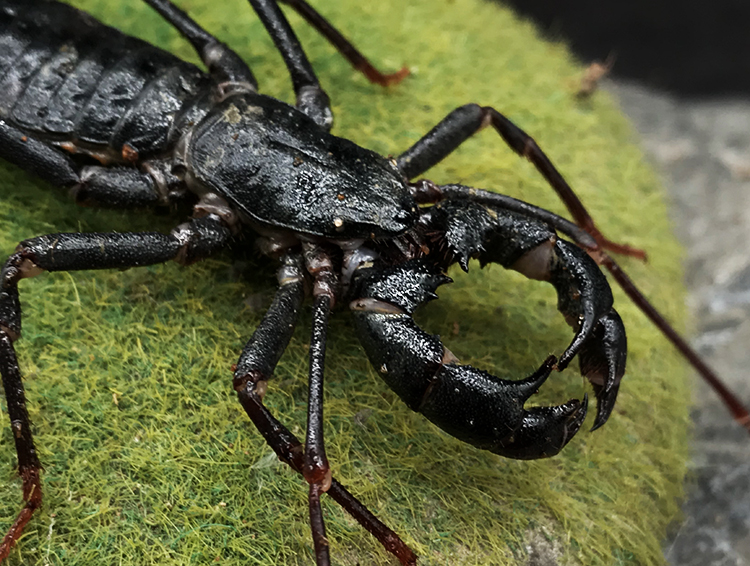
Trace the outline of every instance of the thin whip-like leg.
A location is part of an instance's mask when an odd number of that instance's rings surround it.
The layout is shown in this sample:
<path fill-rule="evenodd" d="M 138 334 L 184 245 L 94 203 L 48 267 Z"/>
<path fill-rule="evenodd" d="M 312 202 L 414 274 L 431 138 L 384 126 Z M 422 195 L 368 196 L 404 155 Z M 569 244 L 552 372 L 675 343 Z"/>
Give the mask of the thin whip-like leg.
<path fill-rule="evenodd" d="M 248 0 L 254 8 L 282 56 L 290 74 L 297 101 L 296 106 L 322 127 L 328 130 L 332 127 L 333 120 L 329 97 L 322 88 L 306 55 L 288 21 L 279 7 L 277 0 Z M 309 5 L 302 0 L 294 0 L 286 2 L 302 16 L 311 25 L 329 41 L 359 70 L 370 80 L 382 85 L 395 84 L 401 80 L 408 74 L 408 70 L 404 69 L 391 75 L 383 74 L 378 71 L 338 31 Z"/>
<path fill-rule="evenodd" d="M 619 253 L 645 259 L 645 251 L 607 240 L 595 225 L 592 218 L 578 197 L 549 159 L 532 138 L 503 115 L 492 107 L 484 107 L 474 104 L 468 104 L 453 111 L 397 159 L 398 167 L 409 180 L 422 174 L 446 157 L 466 140 L 484 127 L 491 125 L 509 146 L 519 155 L 531 161 L 556 192 L 570 212 L 577 224 L 595 238 L 600 247 Z"/>
<path fill-rule="evenodd" d="M 21 535 L 24 528 L 42 501 L 40 476 L 41 468 L 33 442 L 19 366 L 13 344 L 21 332 L 21 310 L 17 285 L 21 279 L 39 274 L 44 271 L 73 271 L 77 270 L 125 268 L 160 263 L 174 259 L 182 263 L 189 263 L 209 256 L 223 248 L 229 239 L 230 231 L 217 216 L 210 215 L 182 225 L 168 235 L 152 232 L 128 233 L 89 233 L 51 234 L 20 242 L 16 252 L 7 259 L 0 276 L 0 367 L 17 454 L 19 471 L 23 484 L 23 499 L 26 503 L 0 544 L 0 561 L 4 560 Z"/>
<path fill-rule="evenodd" d="M 303 444 L 269 412 L 262 402 L 269 381 L 275 367 L 290 339 L 296 324 L 304 295 L 304 280 L 303 269 L 299 256 L 285 256 L 279 275 L 279 288 L 272 304 L 243 351 L 234 373 L 234 384 L 240 403 L 258 430 L 280 459 L 302 476 L 306 465 Z M 335 478 L 331 478 L 330 488 L 326 492 L 383 545 L 386 550 L 396 556 L 404 566 L 416 564 L 416 557 L 409 547 L 390 529 L 380 521 L 360 502 L 345 489 Z"/>
<path fill-rule="evenodd" d="M 384 86 L 389 86 L 398 83 L 409 74 L 409 69 L 405 67 L 395 73 L 385 74 L 376 69 L 356 48 L 352 43 L 348 40 L 324 18 L 309 4 L 303 0 L 277 0 L 290 6 L 333 45 L 352 65 L 355 69 L 363 73 L 370 82 Z"/>
<path fill-rule="evenodd" d="M 297 107 L 323 128 L 330 130 L 333 120 L 329 97 L 322 88 L 310 62 L 276 0 L 249 0 L 282 56 L 288 69 L 297 100 Z M 257 81 L 249 68 L 235 52 L 209 33 L 169 0 L 144 0 L 172 25 L 189 41 L 208 68 L 211 75 L 223 93 L 236 89 L 257 91 Z M 380 72 L 337 30 L 311 6 L 303 0 L 279 0 L 287 4 L 300 14 L 307 22 L 330 42 L 354 67 L 365 75 L 371 82 L 385 86 L 398 83 L 410 73 L 406 66 L 396 73 L 386 74 Z"/>
<path fill-rule="evenodd" d="M 646 316 L 651 320 L 682 354 L 719 396 L 733 416 L 734 420 L 750 432 L 750 414 L 735 395 L 727 388 L 718 376 L 703 360 L 699 355 L 672 327 L 644 296 L 627 275 L 610 256 L 603 254 L 601 262 L 610 272 L 625 292 Z"/>

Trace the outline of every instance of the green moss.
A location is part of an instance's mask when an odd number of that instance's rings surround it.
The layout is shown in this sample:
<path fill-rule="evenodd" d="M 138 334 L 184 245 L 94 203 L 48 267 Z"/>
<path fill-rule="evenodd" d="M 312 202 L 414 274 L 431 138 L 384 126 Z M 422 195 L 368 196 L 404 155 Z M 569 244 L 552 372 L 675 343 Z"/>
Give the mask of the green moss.
<path fill-rule="evenodd" d="M 185 269 L 172 264 L 110 273 L 49 274 L 21 283 L 25 336 L 17 343 L 44 473 L 45 507 L 31 522 L 8 564 L 63 565 L 311 564 L 305 485 L 273 457 L 238 405 L 230 385 L 230 367 L 262 315 L 242 302 L 250 296 L 268 304 L 275 277 L 267 261 L 251 255 L 248 281 L 237 279 L 229 255 Z M 616 303 L 628 328 L 631 355 L 618 406 L 607 426 L 593 434 L 581 432 L 558 458 L 534 462 L 509 461 L 459 443 L 404 407 L 368 366 L 345 312 L 337 313 L 330 328 L 326 398 L 328 450 L 337 477 L 417 551 L 422 565 L 523 563 L 530 544 L 536 553 L 552 552 L 562 564 L 657 564 L 663 562 L 660 545 L 667 523 L 676 513 L 685 466 L 688 394 L 678 356 L 618 290 Z M 622 259 L 623 266 L 670 319 L 683 324 L 678 247 L 671 236 L 659 184 L 633 143 L 631 129 L 605 93 L 581 103 L 572 94 L 580 72 L 563 46 L 541 42 L 532 27 L 495 4 L 472 0 L 395 0 L 369 3 L 329 0 L 318 5 L 382 69 L 395 70 L 408 63 L 414 74 L 388 90 L 371 85 L 296 17 L 291 18 L 334 105 L 337 133 L 385 154 L 399 154 L 454 107 L 472 101 L 495 106 L 531 133 L 571 182 L 609 237 L 648 249 L 649 264 Z M 549 353 L 560 353 L 570 339 L 551 288 L 494 267 L 481 271 L 475 265 L 468 277 L 461 273 L 418 318 L 429 331 L 441 334 L 460 359 L 504 375 L 525 376 Z M 19 240 L 49 231 L 170 230 L 180 219 L 77 209 L 65 196 L 12 167 L 2 165 L 1 250 L 8 255 Z M 531 165 L 518 158 L 488 130 L 470 141 L 430 174 L 438 182 L 456 181 L 497 190 L 560 212 L 564 209 Z M 209 29 L 238 50 L 252 66 L 265 92 L 293 101 L 289 79 L 265 32 L 244 1 L 185 0 L 181 5 Z M 307 317 L 303 319 L 266 398 L 268 406 L 298 434 L 305 424 Z M 191 49 L 139 1 L 80 0 L 75 3 L 109 22 L 194 60 Z M 370 536 L 328 501 L 325 510 L 335 564 L 393 564 Z M 3 427 L 0 451 L 0 530 L 6 529 L 19 509 L 20 490 L 10 429 Z M 573 370 L 552 377 L 534 402 L 548 404 L 582 396 L 586 388 Z"/>

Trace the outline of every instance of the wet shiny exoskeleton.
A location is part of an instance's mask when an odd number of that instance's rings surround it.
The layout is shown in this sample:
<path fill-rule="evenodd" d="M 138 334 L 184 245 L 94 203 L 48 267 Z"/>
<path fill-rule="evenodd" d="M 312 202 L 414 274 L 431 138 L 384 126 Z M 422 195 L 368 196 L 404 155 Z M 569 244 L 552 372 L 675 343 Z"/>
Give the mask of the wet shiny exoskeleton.
<path fill-rule="evenodd" d="M 323 442 L 322 395 L 327 323 L 335 305 L 350 309 L 363 347 L 377 372 L 411 409 L 418 411 L 447 432 L 475 446 L 510 458 L 531 459 L 556 455 L 581 427 L 587 411 L 586 399 L 552 407 L 523 408 L 553 370 L 563 370 L 578 356 L 581 373 L 592 383 L 597 400 L 596 428 L 606 423 L 613 409 L 626 361 L 625 329 L 613 306 L 611 290 L 596 262 L 606 265 L 631 294 L 640 297 L 604 250 L 638 255 L 642 252 L 603 239 L 584 207 L 533 140 L 493 108 L 471 104 L 456 108 L 411 148 L 392 160 L 331 134 L 332 118 L 329 101 L 275 0 L 250 0 L 288 65 L 297 99 L 295 107 L 259 93 L 254 75 L 239 57 L 167 0 L 146 0 L 191 43 L 209 70 L 205 72 L 157 48 L 105 26 L 72 7 L 49 0 L 0 0 L 0 65 L 5 95 L 0 104 L 0 156 L 60 187 L 67 188 L 80 204 L 113 208 L 170 207 L 180 202 L 192 205 L 192 217 L 169 233 L 58 233 L 25 240 L 4 264 L 0 297 L 0 365 L 17 451 L 25 505 L 0 547 L 0 560 L 4 559 L 41 502 L 40 463 L 35 450 L 13 343 L 22 331 L 17 282 L 40 272 L 133 267 L 175 260 L 185 265 L 214 255 L 246 235 L 265 254 L 278 260 L 278 289 L 271 306 L 235 364 L 233 386 L 244 409 L 273 450 L 309 483 L 310 518 L 318 566 L 330 563 L 319 497 L 326 492 L 404 564 L 415 564 L 415 554 L 332 476 Z M 438 338 L 421 330 L 411 317 L 417 306 L 435 297 L 437 287 L 450 281 L 445 272 L 455 262 L 466 270 L 470 259 L 498 264 L 554 286 L 559 308 L 576 335 L 559 358 L 551 356 L 526 380 L 505 380 L 459 362 Z M 530 159 L 566 203 L 577 224 L 532 205 L 504 196 L 458 184 L 438 185 L 419 177 L 477 131 L 491 125 L 515 152 Z M 302 443 L 262 404 L 268 382 L 291 337 L 303 302 L 309 294 L 313 303 L 307 435 Z M 401 81 L 408 71 L 382 75 L 303 0 L 285 0 L 373 82 L 385 85 Z"/>

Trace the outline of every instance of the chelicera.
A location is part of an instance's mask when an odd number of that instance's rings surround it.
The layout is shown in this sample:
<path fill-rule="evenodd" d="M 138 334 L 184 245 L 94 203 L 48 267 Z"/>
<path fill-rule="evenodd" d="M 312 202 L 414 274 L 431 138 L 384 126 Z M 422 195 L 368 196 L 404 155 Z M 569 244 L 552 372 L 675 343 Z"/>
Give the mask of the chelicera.
<path fill-rule="evenodd" d="M 192 44 L 210 72 L 205 73 L 167 53 L 103 25 L 74 8 L 48 0 L 2 0 L 2 38 L 8 43 L 2 62 L 8 94 L 0 107 L 0 156 L 57 186 L 69 188 L 77 203 L 112 208 L 145 208 L 191 202 L 193 217 L 167 235 L 153 232 L 52 234 L 23 241 L 3 266 L 0 300 L 0 364 L 26 503 L 0 546 L 0 561 L 6 557 L 42 500 L 41 465 L 34 446 L 14 344 L 22 327 L 17 282 L 42 272 L 132 267 L 174 260 L 184 265 L 216 255 L 235 239 L 252 236 L 261 252 L 278 261 L 278 289 L 270 308 L 242 352 L 234 370 L 233 385 L 241 405 L 276 454 L 309 483 L 310 521 L 318 566 L 330 563 L 320 498 L 326 492 L 405 565 L 417 563 L 413 551 L 333 477 L 323 442 L 323 381 L 328 319 L 335 305 L 349 309 L 364 349 L 379 374 L 407 405 L 462 441 L 507 457 L 532 460 L 557 454 L 581 427 L 587 411 L 586 398 L 551 407 L 523 408 L 553 370 L 563 370 L 578 356 L 581 372 L 592 383 L 597 400 L 596 429 L 610 418 L 625 369 L 626 337 L 606 280 L 596 263 L 604 265 L 657 324 L 665 324 L 620 270 L 607 251 L 643 257 L 643 252 L 605 240 L 576 195 L 533 140 L 494 108 L 470 104 L 452 111 L 418 142 L 396 158 L 386 158 L 330 134 L 333 120 L 329 101 L 279 7 L 274 0 L 250 0 L 288 65 L 297 100 L 295 107 L 258 93 L 256 79 L 242 60 L 167 0 L 146 0 Z M 555 286 L 559 308 L 576 334 L 560 357 L 549 356 L 529 377 L 513 382 L 461 363 L 437 338 L 422 331 L 410 316 L 419 305 L 435 297 L 437 287 L 450 281 L 445 272 L 455 262 L 466 270 L 470 259 L 499 264 Z M 515 152 L 531 161 L 559 194 L 576 223 L 507 196 L 457 184 L 439 185 L 420 177 L 480 129 L 491 126 Z M 267 384 L 290 339 L 306 295 L 312 298 L 307 436 L 303 442 L 269 412 L 263 402 Z M 382 75 L 304 0 L 285 0 L 373 82 L 385 85 L 400 82 L 408 71 Z M 735 416 L 747 424 L 747 414 L 735 401 Z"/>

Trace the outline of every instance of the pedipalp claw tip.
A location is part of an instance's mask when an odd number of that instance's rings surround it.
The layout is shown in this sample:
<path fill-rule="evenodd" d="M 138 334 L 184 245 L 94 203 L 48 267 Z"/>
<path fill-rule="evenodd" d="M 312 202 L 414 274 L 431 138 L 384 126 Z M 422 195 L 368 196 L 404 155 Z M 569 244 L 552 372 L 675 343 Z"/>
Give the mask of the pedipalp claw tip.
<path fill-rule="evenodd" d="M 565 445 L 580 429 L 587 415 L 588 411 L 589 398 L 587 393 L 585 393 L 583 399 L 571 415 L 571 419 L 568 425 L 568 437 L 565 442 Z"/>
<path fill-rule="evenodd" d="M 555 366 L 556 360 L 554 355 L 549 356 L 535 372 L 526 379 L 516 382 L 518 389 L 517 393 L 522 401 L 528 400 L 532 395 L 536 393 L 541 386 L 546 380 Z"/>
<path fill-rule="evenodd" d="M 605 424 L 609 418 L 615 406 L 619 387 L 619 382 L 609 381 L 606 386 L 594 386 L 597 402 L 597 415 L 593 426 L 590 430 L 593 432 Z"/>

